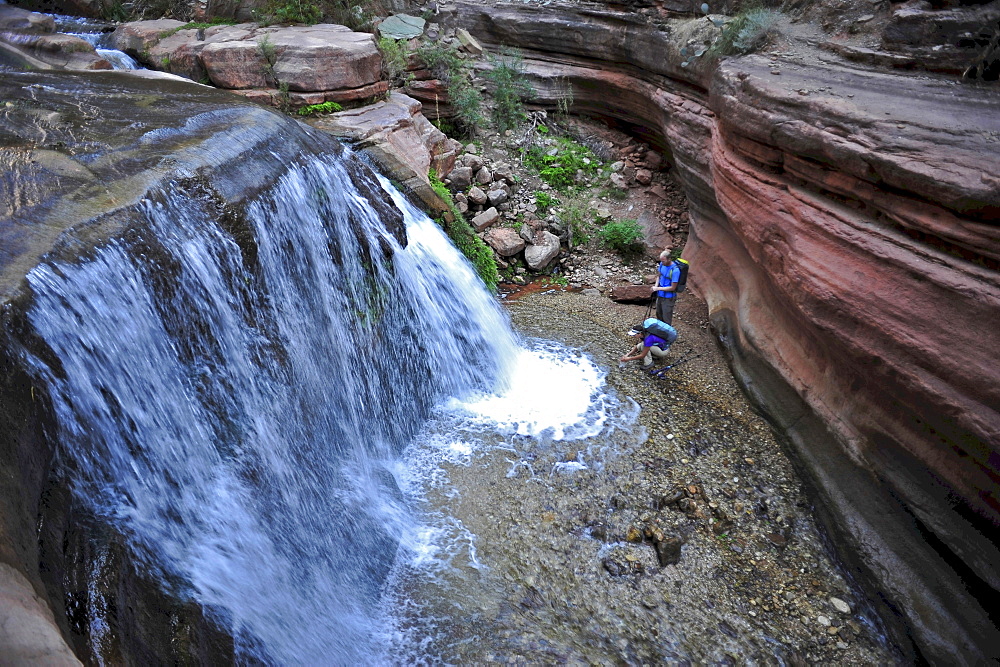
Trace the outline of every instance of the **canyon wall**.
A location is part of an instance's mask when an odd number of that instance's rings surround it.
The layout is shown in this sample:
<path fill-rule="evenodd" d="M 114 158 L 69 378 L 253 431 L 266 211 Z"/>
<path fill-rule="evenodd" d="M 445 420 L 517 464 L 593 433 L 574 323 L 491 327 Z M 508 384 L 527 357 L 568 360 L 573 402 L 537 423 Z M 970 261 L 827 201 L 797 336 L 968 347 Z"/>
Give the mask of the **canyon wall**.
<path fill-rule="evenodd" d="M 571 88 L 574 112 L 605 118 L 645 136 L 670 157 L 690 203 L 691 229 L 685 256 L 692 264 L 692 286 L 707 301 L 716 330 L 738 378 L 784 436 L 814 491 L 814 501 L 846 565 L 863 585 L 904 653 L 936 662 L 971 664 L 998 658 L 1000 634 L 989 602 L 1000 587 L 996 530 L 1000 517 L 1000 362 L 1000 88 L 920 72 L 885 70 L 840 59 L 792 26 L 779 52 L 714 62 L 703 56 L 682 67 L 681 47 L 714 37 L 707 20 L 656 20 L 649 14 L 574 5 L 496 3 L 492 8 L 459 0 L 445 20 L 465 28 L 490 47 L 519 46 L 539 104 L 552 105 Z"/>

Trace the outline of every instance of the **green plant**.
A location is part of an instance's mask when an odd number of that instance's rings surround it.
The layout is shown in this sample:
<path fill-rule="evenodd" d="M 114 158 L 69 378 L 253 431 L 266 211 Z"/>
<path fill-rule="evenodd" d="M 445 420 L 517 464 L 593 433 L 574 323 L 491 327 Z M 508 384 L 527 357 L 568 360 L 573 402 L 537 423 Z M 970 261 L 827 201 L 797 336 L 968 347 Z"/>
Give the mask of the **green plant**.
<path fill-rule="evenodd" d="M 277 53 L 275 45 L 271 41 L 269 35 L 265 35 L 257 40 L 257 51 L 263 58 L 265 62 L 263 67 L 265 78 L 269 81 L 277 81 L 274 71 L 274 67 L 277 61 Z"/>
<path fill-rule="evenodd" d="M 639 249 L 643 238 L 642 228 L 635 219 L 612 220 L 598 230 L 598 236 L 604 244 L 623 254 L 633 253 Z"/>
<path fill-rule="evenodd" d="M 101 14 L 105 20 L 118 23 L 126 22 L 131 19 L 131 14 L 124 4 L 121 0 L 116 0 L 109 4 L 103 5 Z"/>
<path fill-rule="evenodd" d="M 542 215 L 546 214 L 552 207 L 559 203 L 558 199 L 549 193 L 544 191 L 536 191 L 534 194 L 537 212 Z"/>
<path fill-rule="evenodd" d="M 297 114 L 303 116 L 309 116 L 314 114 L 327 113 L 332 113 L 342 111 L 343 107 L 339 103 L 332 101 L 327 101 L 322 103 L 308 105 L 298 109 Z"/>
<path fill-rule="evenodd" d="M 559 93 L 556 101 L 557 105 L 557 115 L 565 119 L 569 114 L 574 102 L 574 97 L 572 85 L 567 81 L 565 77 L 559 79 Z"/>
<path fill-rule="evenodd" d="M 471 82 L 471 65 L 459 55 L 455 47 L 438 42 L 423 44 L 417 51 L 417 55 L 426 65 L 445 85 L 450 103 L 454 111 L 456 125 L 459 131 L 466 136 L 474 136 L 477 127 L 483 124 L 481 93 Z M 440 113 L 435 114 L 440 120 Z"/>
<path fill-rule="evenodd" d="M 406 48 L 406 40 L 394 40 L 390 38 L 381 38 L 378 42 L 378 47 L 383 59 L 383 71 L 386 79 L 394 85 L 401 86 L 406 85 L 413 76 L 407 71 L 408 59 L 408 52 Z"/>
<path fill-rule="evenodd" d="M 616 187 L 606 187 L 600 191 L 600 196 L 619 201 L 623 201 L 627 199 L 629 195 L 627 190 Z"/>
<path fill-rule="evenodd" d="M 748 54 L 760 48 L 775 34 L 781 15 L 779 11 L 755 5 L 751 5 L 743 9 L 723 26 L 719 36 L 712 45 L 710 51 L 721 56 L 739 54 Z"/>
<path fill-rule="evenodd" d="M 161 59 L 161 64 L 164 71 L 169 71 L 170 67 L 170 55 L 164 55 Z"/>
<path fill-rule="evenodd" d="M 309 0 L 274 0 L 265 7 L 262 23 L 268 24 L 279 23 L 314 25 L 322 19 L 324 13 L 320 6 Z"/>
<path fill-rule="evenodd" d="M 524 72 L 523 58 L 518 50 L 502 48 L 499 55 L 487 57 L 492 67 L 483 76 L 494 84 L 493 98 L 494 106 L 491 115 L 494 128 L 501 133 L 518 128 L 527 118 L 522 100 L 533 96 L 533 90 L 529 84 Z"/>
<path fill-rule="evenodd" d="M 574 199 L 565 204 L 560 215 L 561 222 L 566 226 L 570 239 L 570 245 L 574 247 L 582 245 L 586 243 L 590 240 L 588 233 L 590 226 L 590 222 L 588 218 L 589 206 L 578 199 Z"/>
<path fill-rule="evenodd" d="M 569 283 L 568 279 L 564 275 L 558 274 L 553 274 L 546 277 L 545 280 L 546 284 L 558 286 L 563 288 L 568 287 Z"/>
<path fill-rule="evenodd" d="M 282 112 L 289 112 L 291 105 L 291 100 L 289 92 L 289 84 L 285 81 L 280 81 L 278 84 L 278 105 Z"/>
<path fill-rule="evenodd" d="M 576 184 L 577 173 L 592 174 L 597 173 L 599 162 L 595 155 L 587 148 L 565 137 L 557 139 L 555 148 L 547 149 L 543 146 L 534 146 L 527 151 L 524 157 L 526 163 L 537 170 L 542 180 L 558 190 L 564 190 Z"/>
<path fill-rule="evenodd" d="M 495 291 L 500 278 L 495 258 L 491 249 L 482 239 L 477 236 L 474 229 L 465 219 L 455 204 L 450 192 L 432 170 L 428 175 L 431 186 L 435 193 L 445 202 L 449 209 L 451 216 L 443 216 L 437 221 L 445 230 L 451 240 L 473 265 L 477 273 L 491 291 Z"/>
<path fill-rule="evenodd" d="M 354 31 L 371 31 L 374 19 L 391 14 L 380 0 L 324 0 L 325 17 L 332 23 L 349 27 Z"/>

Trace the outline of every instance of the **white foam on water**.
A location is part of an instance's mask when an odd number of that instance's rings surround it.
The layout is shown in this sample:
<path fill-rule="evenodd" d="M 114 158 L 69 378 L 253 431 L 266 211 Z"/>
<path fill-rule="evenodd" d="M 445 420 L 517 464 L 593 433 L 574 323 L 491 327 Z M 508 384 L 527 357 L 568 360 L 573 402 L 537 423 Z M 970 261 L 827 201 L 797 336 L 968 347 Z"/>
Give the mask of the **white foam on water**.
<path fill-rule="evenodd" d="M 607 407 L 602 399 L 606 375 L 594 361 L 579 351 L 550 342 L 536 341 L 532 346 L 520 349 L 516 354 L 505 383 L 496 393 L 448 400 L 445 411 L 478 426 L 489 426 L 498 433 L 532 436 L 544 435 L 556 441 L 581 439 L 594 436 L 601 432 L 607 421 Z"/>

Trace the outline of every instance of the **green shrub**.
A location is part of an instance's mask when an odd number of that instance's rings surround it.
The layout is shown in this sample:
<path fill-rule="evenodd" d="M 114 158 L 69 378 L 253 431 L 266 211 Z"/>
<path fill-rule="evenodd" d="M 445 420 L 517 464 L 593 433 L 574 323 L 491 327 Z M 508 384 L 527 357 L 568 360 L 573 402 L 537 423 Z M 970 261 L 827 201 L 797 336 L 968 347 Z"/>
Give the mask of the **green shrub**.
<path fill-rule="evenodd" d="M 265 17 L 265 23 L 282 23 L 313 25 L 319 23 L 325 14 L 319 5 L 308 0 L 274 0 L 266 6 L 264 11 Z"/>
<path fill-rule="evenodd" d="M 114 0 L 114 2 L 102 6 L 102 17 L 107 21 L 119 23 L 126 22 L 132 19 L 133 15 L 125 6 L 121 0 Z"/>
<path fill-rule="evenodd" d="M 523 58 L 517 49 L 502 49 L 498 56 L 490 55 L 488 59 L 492 68 L 483 76 L 494 84 L 493 98 L 494 104 L 491 116 L 494 128 L 499 132 L 516 129 L 527 119 L 522 99 L 531 97 L 534 91 L 528 83 L 524 73 Z"/>
<path fill-rule="evenodd" d="M 599 166 L 599 162 L 595 155 L 587 148 L 567 138 L 563 137 L 556 140 L 555 150 L 549 149 L 544 146 L 534 146 L 525 153 L 524 160 L 527 164 L 537 170 L 542 180 L 558 190 L 566 190 L 576 184 L 577 172 L 581 171 L 585 174 L 595 174 Z"/>
<path fill-rule="evenodd" d="M 737 15 L 725 23 L 718 37 L 709 50 L 713 54 L 721 56 L 751 53 L 764 46 L 775 33 L 781 16 L 779 11 L 759 6 L 749 6 L 740 11 Z"/>
<path fill-rule="evenodd" d="M 437 42 L 423 44 L 417 51 L 417 55 L 433 73 L 445 85 L 451 105 L 455 113 L 455 123 L 460 133 L 469 136 L 474 135 L 477 127 L 483 125 L 482 106 L 482 97 L 478 90 L 472 83 L 472 72 L 470 63 L 462 58 L 454 47 Z"/>
<path fill-rule="evenodd" d="M 297 111 L 298 115 L 307 116 L 320 113 L 332 113 L 341 111 L 344 108 L 339 103 L 331 101 L 326 101 L 326 102 L 304 106 Z"/>
<path fill-rule="evenodd" d="M 563 206 L 563 210 L 560 214 L 559 219 L 566 227 L 569 233 L 571 245 L 575 247 L 585 244 L 590 240 L 588 233 L 590 226 L 589 206 L 578 200 L 571 200 Z"/>
<path fill-rule="evenodd" d="M 616 187 L 606 187 L 600 191 L 600 196 L 619 201 L 623 201 L 628 199 L 629 194 L 628 190 Z"/>
<path fill-rule="evenodd" d="M 432 170 L 428 175 L 431 186 L 435 192 L 448 206 L 453 218 L 450 223 L 445 218 L 438 219 L 438 223 L 443 227 L 451 240 L 473 265 L 477 273 L 489 290 L 495 292 L 500 278 L 497 265 L 491 248 L 480 238 L 476 234 L 474 229 L 466 220 L 455 204 L 451 194 L 447 187 L 439 179 Z"/>
<path fill-rule="evenodd" d="M 371 31 L 374 18 L 385 16 L 392 12 L 387 11 L 380 0 L 323 0 L 324 14 L 328 22 L 349 27 L 352 31 Z"/>
<path fill-rule="evenodd" d="M 636 220 L 632 219 L 609 221 L 598 231 L 598 235 L 604 244 L 623 254 L 633 253 L 640 249 L 643 236 L 642 229 Z"/>
<path fill-rule="evenodd" d="M 269 35 L 265 35 L 257 40 L 257 50 L 266 62 L 263 67 L 265 76 L 269 81 L 276 81 L 273 68 L 277 61 L 277 53 L 275 45 L 271 41 Z"/>
<path fill-rule="evenodd" d="M 407 72 L 408 54 L 406 46 L 406 40 L 394 40 L 390 38 L 381 38 L 378 42 L 378 47 L 383 59 L 383 71 L 386 79 L 396 86 L 406 85 L 413 76 Z"/>
<path fill-rule="evenodd" d="M 557 198 L 545 191 L 537 191 L 534 194 L 537 211 L 540 215 L 546 214 L 550 208 L 554 207 L 559 201 Z"/>

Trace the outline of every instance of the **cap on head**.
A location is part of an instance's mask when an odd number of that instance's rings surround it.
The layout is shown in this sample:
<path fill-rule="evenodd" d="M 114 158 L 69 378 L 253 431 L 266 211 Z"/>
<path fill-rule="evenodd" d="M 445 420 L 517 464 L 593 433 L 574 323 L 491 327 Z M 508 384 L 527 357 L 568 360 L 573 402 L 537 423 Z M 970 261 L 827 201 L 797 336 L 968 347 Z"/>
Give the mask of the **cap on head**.
<path fill-rule="evenodd" d="M 628 333 L 633 336 L 643 333 L 642 325 L 637 324 L 632 326 Z"/>

